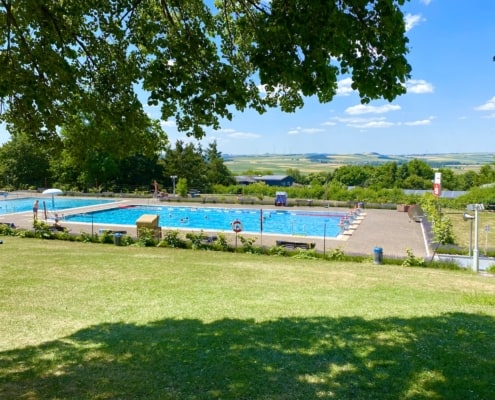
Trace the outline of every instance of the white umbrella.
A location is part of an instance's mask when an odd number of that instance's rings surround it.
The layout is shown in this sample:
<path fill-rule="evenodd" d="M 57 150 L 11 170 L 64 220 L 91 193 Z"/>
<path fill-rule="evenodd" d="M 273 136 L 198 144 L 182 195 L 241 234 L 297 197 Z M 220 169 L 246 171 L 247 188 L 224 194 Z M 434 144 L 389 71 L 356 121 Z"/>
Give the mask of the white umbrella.
<path fill-rule="evenodd" d="M 43 195 L 51 194 L 52 198 L 52 206 L 53 210 L 55 208 L 54 203 L 54 196 L 60 194 L 64 193 L 63 192 L 62 190 L 55 188 L 49 188 L 51 189 L 47 189 L 42 192 Z"/>

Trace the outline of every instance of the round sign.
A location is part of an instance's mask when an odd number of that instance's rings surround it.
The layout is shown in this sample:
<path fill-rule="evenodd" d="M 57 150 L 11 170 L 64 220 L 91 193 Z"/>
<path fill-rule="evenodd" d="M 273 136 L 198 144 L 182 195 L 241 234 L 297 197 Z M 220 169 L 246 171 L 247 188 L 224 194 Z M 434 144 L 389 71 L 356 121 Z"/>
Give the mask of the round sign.
<path fill-rule="evenodd" d="M 238 220 L 236 220 L 231 223 L 232 229 L 235 233 L 238 233 L 242 231 L 242 228 L 243 230 L 242 223 Z"/>

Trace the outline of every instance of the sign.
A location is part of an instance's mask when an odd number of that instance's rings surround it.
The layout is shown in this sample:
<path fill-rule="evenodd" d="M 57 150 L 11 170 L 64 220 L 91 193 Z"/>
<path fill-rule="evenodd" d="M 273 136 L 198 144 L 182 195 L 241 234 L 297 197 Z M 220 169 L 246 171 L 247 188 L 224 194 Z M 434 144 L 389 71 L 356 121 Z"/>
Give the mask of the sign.
<path fill-rule="evenodd" d="M 435 172 L 434 178 L 433 189 L 433 195 L 439 197 L 441 194 L 441 173 L 439 172 Z"/>
<path fill-rule="evenodd" d="M 231 223 L 232 229 L 235 233 L 238 233 L 242 232 L 243 229 L 241 221 L 237 220 L 236 220 Z"/>

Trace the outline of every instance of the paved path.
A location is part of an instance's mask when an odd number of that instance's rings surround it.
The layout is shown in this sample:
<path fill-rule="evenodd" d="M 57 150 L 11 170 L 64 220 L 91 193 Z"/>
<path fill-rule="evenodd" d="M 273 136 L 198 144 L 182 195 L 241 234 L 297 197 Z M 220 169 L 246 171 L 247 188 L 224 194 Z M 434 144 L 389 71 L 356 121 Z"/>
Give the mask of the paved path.
<path fill-rule="evenodd" d="M 360 253 L 364 254 L 373 252 L 374 247 L 381 247 L 385 257 L 390 256 L 398 256 L 405 257 L 407 254 L 406 250 L 410 249 L 415 256 L 429 257 L 430 253 L 429 249 L 426 244 L 423 234 L 422 224 L 410 220 L 407 213 L 390 210 L 365 210 L 366 214 L 359 227 L 356 229 L 343 247 L 344 252 Z"/>
<path fill-rule="evenodd" d="M 389 210 L 363 209 L 357 223 L 345 234 L 336 239 L 323 239 L 283 237 L 272 235 L 255 235 L 257 239 L 256 244 L 267 246 L 275 245 L 277 239 L 298 241 L 315 242 L 317 251 L 329 251 L 335 248 L 339 248 L 347 254 L 372 255 L 374 247 L 382 247 L 384 257 L 406 257 L 406 249 L 411 249 L 415 256 L 430 257 L 430 251 L 424 239 L 421 224 L 410 220 L 407 213 Z M 32 212 L 27 212 L 0 217 L 0 222 L 13 222 L 18 228 L 32 229 Z M 66 223 L 62 221 L 62 225 L 67 227 L 72 233 L 88 232 L 97 233 L 99 229 L 109 229 L 116 230 L 115 226 L 96 225 L 86 224 Z M 150 199 L 118 199 L 128 204 L 143 204 L 150 205 Z M 90 207 L 86 210 L 92 210 L 115 207 L 115 203 L 100 206 Z M 130 228 L 126 226 L 123 230 L 127 230 L 128 234 L 135 237 L 137 233 L 134 227 Z M 234 234 L 226 234 L 229 240 L 234 241 Z M 317 211 L 319 207 L 310 207 L 312 211 Z M 349 211 L 346 209 L 334 209 L 340 211 Z M 296 207 L 303 209 L 310 209 L 305 207 Z M 270 206 L 263 206 L 264 210 Z M 259 205 L 251 207 L 260 208 Z"/>

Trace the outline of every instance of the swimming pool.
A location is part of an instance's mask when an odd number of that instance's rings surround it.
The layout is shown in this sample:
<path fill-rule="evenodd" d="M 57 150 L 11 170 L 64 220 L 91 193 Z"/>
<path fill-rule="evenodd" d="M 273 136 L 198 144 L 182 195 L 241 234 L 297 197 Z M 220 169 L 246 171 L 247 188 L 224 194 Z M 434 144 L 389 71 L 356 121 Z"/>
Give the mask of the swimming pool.
<path fill-rule="evenodd" d="M 52 201 L 52 197 L 41 196 L 37 197 L 32 197 L 13 199 L 9 199 L 5 198 L 0 200 L 0 214 L 21 213 L 21 212 L 32 211 L 33 204 L 35 200 L 39 200 L 39 212 L 42 213 L 45 208 L 49 211 L 60 211 L 68 209 L 106 204 L 116 201 L 114 200 L 92 199 L 86 199 L 66 197 L 57 197 Z"/>
<path fill-rule="evenodd" d="M 66 216 L 65 220 L 69 222 L 81 222 L 88 223 L 88 220 L 96 224 L 126 225 L 135 226 L 138 219 L 143 215 L 159 215 L 159 226 L 163 228 L 178 229 L 204 230 L 232 232 L 234 221 L 239 221 L 243 232 L 250 233 L 261 233 L 283 235 L 291 235 L 317 237 L 336 237 L 342 233 L 343 223 L 348 224 L 354 216 L 347 212 L 264 209 L 253 209 L 210 207 L 160 206 L 141 206 L 128 206 Z"/>

